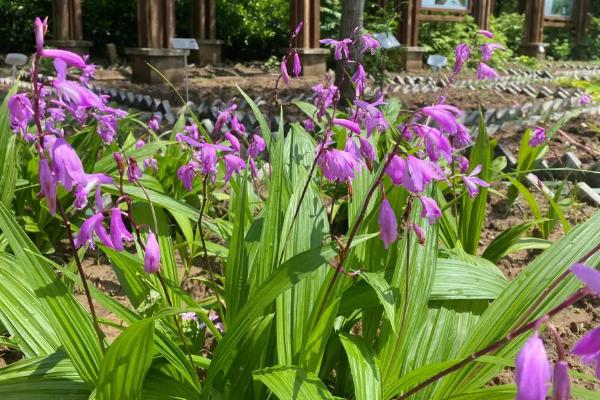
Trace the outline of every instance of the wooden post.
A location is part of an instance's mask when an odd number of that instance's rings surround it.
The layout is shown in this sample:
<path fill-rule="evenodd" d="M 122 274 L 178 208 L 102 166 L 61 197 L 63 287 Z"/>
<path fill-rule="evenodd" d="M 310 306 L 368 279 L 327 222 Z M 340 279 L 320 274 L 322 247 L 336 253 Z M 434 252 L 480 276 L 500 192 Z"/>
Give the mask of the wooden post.
<path fill-rule="evenodd" d="M 419 26 L 420 0 L 399 0 L 400 4 L 400 15 L 401 19 L 398 30 L 398 35 L 402 45 L 400 62 L 403 69 L 407 71 L 419 70 L 423 68 L 423 56 L 425 52 L 424 48 L 418 46 Z"/>
<path fill-rule="evenodd" d="M 216 0 L 193 0 L 191 6 L 192 32 L 199 45 L 199 50 L 192 52 L 192 58 L 197 64 L 204 65 L 214 63 L 219 63 L 221 60 L 221 55 L 222 41 L 217 40 L 216 27 Z"/>
<path fill-rule="evenodd" d="M 584 59 L 587 51 L 587 31 L 592 16 L 589 13 L 589 0 L 575 0 L 574 6 L 573 17 L 575 29 L 575 57 L 579 59 Z"/>
<path fill-rule="evenodd" d="M 544 58 L 545 54 L 545 49 L 548 45 L 543 42 L 544 14 L 544 0 L 529 0 L 527 4 L 526 10 L 524 39 L 519 51 L 525 55 L 537 58 Z"/>
<path fill-rule="evenodd" d="M 471 0 L 474 1 L 473 8 L 473 16 L 479 28 L 485 30 L 489 30 L 489 22 L 490 16 L 492 12 L 492 4 L 493 0 Z"/>
<path fill-rule="evenodd" d="M 303 67 L 302 75 L 323 75 L 326 71 L 326 57 L 330 50 L 320 48 L 320 0 L 290 0 L 291 17 L 290 22 L 290 32 L 296 28 L 301 21 L 303 23 L 303 27 L 296 40 L 295 46 L 301 59 Z M 283 50 L 287 53 L 288 49 Z"/>
<path fill-rule="evenodd" d="M 183 70 L 184 66 L 183 55 L 189 51 L 172 49 L 171 39 L 175 36 L 175 0 L 138 0 L 138 38 L 139 48 L 129 48 L 124 50 L 132 62 L 132 81 L 142 83 L 164 83 L 163 78 L 157 74 L 147 65 L 148 63 L 158 70 L 170 81 L 175 83 L 183 81 Z"/>
<path fill-rule="evenodd" d="M 52 0 L 52 19 L 51 21 L 54 40 L 48 42 L 50 45 L 81 54 L 87 53 L 93 42 L 83 41 L 83 33 L 81 4 L 81 0 Z"/>

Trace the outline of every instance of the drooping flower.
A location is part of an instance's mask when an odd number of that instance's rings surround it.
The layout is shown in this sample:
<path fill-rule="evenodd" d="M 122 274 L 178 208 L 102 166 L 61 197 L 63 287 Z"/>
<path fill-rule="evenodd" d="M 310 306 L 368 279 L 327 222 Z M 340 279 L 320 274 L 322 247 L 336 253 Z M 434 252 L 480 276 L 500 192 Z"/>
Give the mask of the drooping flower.
<path fill-rule="evenodd" d="M 468 171 L 470 164 L 469 160 L 463 156 L 459 156 L 457 160 L 456 160 L 458 164 L 460 172 L 464 174 Z"/>
<path fill-rule="evenodd" d="M 195 161 L 192 160 L 187 164 L 180 167 L 177 172 L 177 175 L 186 190 L 191 191 L 193 187 L 193 181 L 196 175 L 195 171 L 200 169 L 200 165 Z"/>
<path fill-rule="evenodd" d="M 389 202 L 384 195 L 381 205 L 378 218 L 378 223 L 380 227 L 380 237 L 383 242 L 386 249 L 397 239 L 398 233 L 398 226 L 395 214 Z"/>
<path fill-rule="evenodd" d="M 592 100 L 592 98 L 590 95 L 584 94 L 579 99 L 579 103 L 581 106 L 585 106 L 590 104 Z"/>
<path fill-rule="evenodd" d="M 66 74 L 67 64 L 62 60 L 58 58 L 54 60 L 54 65 L 57 72 L 57 77 L 52 83 L 53 86 L 61 100 L 76 109 L 79 108 L 85 109 L 92 108 L 102 109 L 105 105 L 104 100 L 88 89 L 75 82 L 66 79 Z"/>
<path fill-rule="evenodd" d="M 541 127 L 536 127 L 529 141 L 529 146 L 534 147 L 535 147 L 541 144 L 546 140 L 546 136 L 545 129 Z"/>
<path fill-rule="evenodd" d="M 453 106 L 447 105 L 442 103 L 432 106 L 428 106 L 421 109 L 421 112 L 429 117 L 435 121 L 441 129 L 451 134 L 456 132 L 458 128 L 458 124 L 456 120 L 457 116 L 461 115 L 462 113 L 459 109 Z"/>
<path fill-rule="evenodd" d="M 124 250 L 123 241 L 133 241 L 133 236 L 127 229 L 124 224 L 122 218 L 122 213 L 120 209 L 116 207 L 111 209 L 110 230 L 110 236 L 115 250 L 120 251 Z"/>
<path fill-rule="evenodd" d="M 341 119 L 335 118 L 331 120 L 334 125 L 340 126 L 353 132 L 357 134 L 361 133 L 360 132 L 360 127 L 355 122 L 345 119 Z"/>
<path fill-rule="evenodd" d="M 449 139 L 437 129 L 424 125 L 414 125 L 413 128 L 416 134 L 424 138 L 427 154 L 431 160 L 436 161 L 442 156 L 449 162 L 452 160 L 452 149 Z"/>
<path fill-rule="evenodd" d="M 29 122 L 33 119 L 33 110 L 32 105 L 28 97 L 23 92 L 10 97 L 7 104 L 9 112 L 11 129 L 16 133 L 26 134 Z"/>
<path fill-rule="evenodd" d="M 360 159 L 348 152 L 336 149 L 327 149 L 322 152 L 317 161 L 318 164 L 322 171 L 324 176 L 331 181 L 349 182 L 354 178 L 356 173 L 362 165 Z M 319 151 L 317 148 L 317 155 Z"/>
<path fill-rule="evenodd" d="M 479 34 L 486 37 L 490 39 L 492 39 L 494 38 L 494 34 L 487 30 L 479 30 L 478 33 Z"/>
<path fill-rule="evenodd" d="M 417 193 L 424 191 L 426 185 L 435 180 L 442 180 L 446 177 L 443 172 L 437 164 L 427 160 L 422 160 L 411 155 L 408 155 L 406 159 L 405 167 L 402 176 L 401 185 L 410 192 Z"/>
<path fill-rule="evenodd" d="M 266 147 L 264 139 L 260 136 L 255 134 L 252 137 L 250 145 L 247 150 L 248 156 L 252 158 L 256 158 L 260 153 L 264 151 Z"/>
<path fill-rule="evenodd" d="M 86 66 L 85 62 L 81 56 L 75 53 L 69 51 L 57 49 L 43 49 L 41 53 L 42 56 L 48 58 L 52 58 L 55 60 L 60 60 L 66 64 L 76 67 L 83 70 Z"/>
<path fill-rule="evenodd" d="M 85 174 L 81 160 L 75 151 L 65 139 L 60 137 L 56 139 L 52 148 L 52 167 L 57 178 L 67 191 L 71 191 L 75 183 L 84 181 Z"/>
<path fill-rule="evenodd" d="M 237 156 L 232 154 L 227 154 L 223 158 L 225 165 L 226 173 L 225 171 L 224 182 L 228 182 L 231 177 L 233 173 L 239 173 L 241 170 L 246 168 L 245 162 L 241 158 Z"/>
<path fill-rule="evenodd" d="M 43 157 L 39 159 L 39 177 L 41 190 L 46 200 L 47 205 L 51 215 L 55 214 L 56 207 L 57 183 L 55 178 L 49 166 L 47 159 Z"/>
<path fill-rule="evenodd" d="M 488 44 L 483 44 L 480 48 L 482 56 L 482 60 L 485 62 L 489 61 L 495 51 L 500 49 L 504 49 L 505 48 L 501 45 L 496 43 L 486 43 Z"/>
<path fill-rule="evenodd" d="M 186 312 L 180 314 L 182 321 L 196 321 L 197 319 L 197 314 L 194 312 Z"/>
<path fill-rule="evenodd" d="M 420 196 L 419 199 L 422 205 L 421 218 L 428 218 L 430 225 L 434 224 L 436 220 L 442 216 L 442 213 L 436 201 L 435 200 L 425 196 Z"/>
<path fill-rule="evenodd" d="M 308 118 L 303 121 L 303 126 L 306 131 L 314 132 L 315 128 L 315 126 L 313 120 L 309 118 Z"/>
<path fill-rule="evenodd" d="M 361 158 L 361 154 L 353 138 L 351 136 L 346 139 L 344 150 L 345 151 L 353 155 L 357 158 Z"/>
<path fill-rule="evenodd" d="M 280 66 L 280 71 L 281 77 L 283 81 L 286 85 L 289 85 L 289 75 L 288 75 L 286 59 L 284 58 L 281 63 Z"/>
<path fill-rule="evenodd" d="M 374 161 L 376 157 L 375 151 L 368 139 L 361 136 L 358 136 L 359 140 L 360 150 L 360 152 L 363 158 L 367 160 Z"/>
<path fill-rule="evenodd" d="M 36 17 L 34 23 L 34 29 L 36 45 L 37 54 L 41 54 L 44 44 L 44 36 L 47 30 L 47 16 L 43 21 L 38 17 Z"/>
<path fill-rule="evenodd" d="M 383 95 L 380 95 L 375 101 L 371 103 L 361 100 L 355 100 L 354 103 L 358 107 L 357 116 L 360 121 L 364 124 L 367 132 L 367 136 L 371 136 L 374 130 L 381 132 L 388 128 L 389 125 L 382 111 L 376 107 L 385 104 L 383 100 Z"/>
<path fill-rule="evenodd" d="M 303 23 L 301 20 L 296 27 L 293 33 L 292 37 L 296 37 L 300 32 L 303 27 Z"/>
<path fill-rule="evenodd" d="M 386 169 L 386 173 L 390 178 L 395 185 L 400 185 L 402 182 L 402 178 L 404 174 L 404 170 L 406 169 L 406 163 L 404 159 L 399 156 L 394 154 L 388 165 Z"/>
<path fill-rule="evenodd" d="M 238 140 L 232 133 L 228 132 L 227 131 L 224 135 L 224 138 L 230 142 L 231 148 L 237 152 L 239 152 L 241 148 Z"/>
<path fill-rule="evenodd" d="M 104 215 L 100 212 L 93 215 L 83 222 L 74 240 L 74 244 L 77 249 L 89 243 L 90 248 L 95 248 L 93 237 L 94 232 L 104 245 L 112 248 L 112 243 L 111 239 L 103 225 Z"/>
<path fill-rule="evenodd" d="M 486 64 L 482 62 L 478 65 L 476 76 L 478 80 L 486 80 L 484 79 L 493 80 L 499 78 L 499 76 L 497 72 Z"/>
<path fill-rule="evenodd" d="M 464 43 L 457 45 L 455 52 L 455 63 L 453 71 L 456 74 L 460 73 L 465 63 L 470 57 L 470 49 L 468 45 Z"/>
<path fill-rule="evenodd" d="M 361 36 L 361 42 L 362 46 L 361 53 L 366 53 L 364 52 L 369 51 L 371 55 L 375 54 L 376 49 L 380 48 L 381 47 L 380 43 L 371 35 L 369 34 L 365 34 Z"/>
<path fill-rule="evenodd" d="M 353 74 L 352 79 L 353 84 L 354 82 L 355 88 L 355 95 L 358 99 L 363 92 L 365 87 L 366 79 L 366 74 L 362 64 L 358 64 L 356 72 Z"/>
<path fill-rule="evenodd" d="M 464 175 L 462 178 L 464 184 L 468 192 L 470 197 L 472 198 L 476 197 L 479 193 L 479 187 L 489 187 L 490 184 L 475 176 L 481 172 L 481 165 L 477 165 L 469 175 Z"/>
<path fill-rule="evenodd" d="M 334 100 L 338 97 L 339 93 L 338 87 L 332 84 L 329 84 L 326 86 L 321 83 L 320 84 L 313 86 L 312 89 L 315 93 L 313 103 L 317 108 L 317 117 L 322 118 L 326 113 L 328 108 L 333 104 Z"/>
<path fill-rule="evenodd" d="M 574 264 L 570 269 L 573 274 L 586 285 L 586 286 L 600 296 L 600 272 L 583 264 Z"/>
<path fill-rule="evenodd" d="M 144 265 L 144 269 L 146 273 L 154 273 L 160 271 L 160 248 L 157 241 L 154 233 L 148 232 L 145 246 Z"/>
<path fill-rule="evenodd" d="M 131 157 L 128 158 L 127 167 L 127 174 L 129 182 L 134 183 L 132 182 L 137 182 L 143 175 L 143 171 L 140 169 L 138 163 L 137 165 L 137 160 Z"/>
<path fill-rule="evenodd" d="M 143 163 L 144 170 L 151 168 L 155 171 L 155 174 L 158 170 L 158 163 L 156 159 L 152 157 L 151 157 L 144 160 Z"/>
<path fill-rule="evenodd" d="M 526 342 L 518 354 L 516 361 L 515 382 L 516 380 L 517 390 L 516 400 L 545 400 L 547 392 L 551 380 L 550 366 L 544 346 L 543 342 L 536 331 Z"/>
<path fill-rule="evenodd" d="M 136 141 L 135 146 L 136 149 L 140 149 L 144 147 L 146 143 L 145 143 L 143 139 L 140 139 Z"/>
<path fill-rule="evenodd" d="M 352 39 L 346 38 L 340 41 L 332 39 L 321 39 L 319 43 L 332 46 L 334 49 L 334 60 L 341 60 L 344 55 L 349 60 L 349 50 L 348 45 L 352 43 Z"/>
<path fill-rule="evenodd" d="M 558 360 L 554 366 L 553 381 L 553 393 L 552 400 L 570 400 L 570 383 L 568 371 L 569 369 L 568 362 L 562 360 Z"/>
<path fill-rule="evenodd" d="M 576 343 L 572 350 L 572 354 L 582 357 L 584 362 L 595 367 L 596 371 L 596 377 L 600 380 L 600 327 L 598 327 L 589 332 Z"/>
<path fill-rule="evenodd" d="M 463 125 L 457 122 L 457 129 L 455 133 L 450 133 L 452 145 L 455 147 L 460 147 L 469 145 L 472 141 L 468 129 Z"/>
<path fill-rule="evenodd" d="M 232 116 L 229 122 L 232 131 L 237 134 L 240 135 L 245 135 L 246 130 L 244 126 L 238 119 L 235 115 L 232 115 Z"/>
<path fill-rule="evenodd" d="M 299 54 L 295 51 L 293 57 L 293 73 L 295 77 L 299 77 L 301 73 L 302 68 L 300 59 Z"/>
<path fill-rule="evenodd" d="M 157 132 L 160 128 L 160 124 L 162 120 L 162 115 L 159 113 L 155 113 L 148 123 L 148 128 L 153 131 Z"/>
<path fill-rule="evenodd" d="M 425 244 L 425 239 L 426 239 L 424 230 L 417 224 L 415 223 L 408 223 L 407 227 L 408 231 L 413 231 L 417 237 L 418 241 L 418 243 L 422 245 Z"/>
<path fill-rule="evenodd" d="M 103 184 L 111 183 L 113 179 L 109 176 L 104 174 L 88 174 L 84 173 L 82 177 L 76 182 L 75 189 L 75 196 L 74 207 L 81 210 L 87 205 L 88 201 L 88 197 L 91 192 L 94 188 L 98 187 Z"/>

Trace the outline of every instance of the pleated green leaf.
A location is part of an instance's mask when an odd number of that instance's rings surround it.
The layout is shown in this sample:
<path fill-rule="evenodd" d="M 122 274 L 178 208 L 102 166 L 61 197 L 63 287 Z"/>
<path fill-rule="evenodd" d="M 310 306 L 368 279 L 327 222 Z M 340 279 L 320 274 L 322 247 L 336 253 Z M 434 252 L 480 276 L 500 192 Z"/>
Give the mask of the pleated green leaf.
<path fill-rule="evenodd" d="M 508 285 L 508 281 L 496 266 L 487 267 L 482 265 L 476 266 L 464 261 L 449 259 L 437 259 L 436 275 L 429 300 L 478 299 L 496 299 Z"/>
<path fill-rule="evenodd" d="M 80 378 L 72 363 L 63 352 L 43 356 L 20 361 L 0 369 L 0 399 L 5 400 L 87 400 L 90 394 L 90 389 Z"/>
<path fill-rule="evenodd" d="M 390 285 L 386 280 L 383 273 L 370 273 L 362 273 L 361 275 L 373 290 L 379 300 L 379 302 L 383 307 L 386 315 L 391 325 L 394 334 L 397 334 L 395 321 L 397 321 L 396 312 L 396 303 L 393 291 Z"/>
<path fill-rule="evenodd" d="M 379 365 L 379 362 L 372 351 L 360 337 L 346 334 L 341 334 L 340 339 L 349 361 L 356 396 L 356 400 L 379 400 L 383 398 L 383 389 Z"/>
<path fill-rule="evenodd" d="M 298 367 L 294 366 L 277 366 L 279 367 L 268 368 L 253 372 L 254 379 L 259 381 L 266 385 L 280 400 L 326 400 L 333 399 L 333 397 L 324 384 L 316 375 L 305 371 Z"/>
<path fill-rule="evenodd" d="M 108 400 L 119 399 L 126 400 L 142 398 L 142 390 L 145 376 L 152 362 L 153 353 L 154 319 L 147 319 L 136 322 L 126 329 L 110 346 L 101 365 L 96 391 L 96 397 L 100 400 Z"/>
<path fill-rule="evenodd" d="M 4 100 L 0 106 L 0 171 L 3 171 L 0 175 L 0 200 L 5 206 L 10 207 L 15 191 L 17 180 L 19 163 L 17 162 L 18 158 L 18 143 L 19 137 L 12 132 L 9 122 L 9 113 L 7 103 L 9 99 L 18 89 L 18 85 L 13 85 L 6 95 Z"/>

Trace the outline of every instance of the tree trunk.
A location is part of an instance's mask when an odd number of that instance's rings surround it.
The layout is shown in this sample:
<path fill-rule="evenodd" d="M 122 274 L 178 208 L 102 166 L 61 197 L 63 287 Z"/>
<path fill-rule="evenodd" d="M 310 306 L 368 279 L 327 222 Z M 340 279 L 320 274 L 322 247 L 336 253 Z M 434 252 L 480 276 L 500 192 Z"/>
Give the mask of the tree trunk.
<path fill-rule="evenodd" d="M 354 99 L 354 89 L 351 80 L 352 76 L 356 70 L 358 61 L 362 63 L 362 57 L 360 54 L 360 43 L 358 40 L 357 45 L 350 47 L 350 59 L 357 62 L 349 63 L 345 58 L 337 62 L 336 71 L 336 84 L 340 90 L 340 106 L 345 107 Z M 340 39 L 349 38 L 353 38 L 353 32 L 358 27 L 360 32 L 363 26 L 363 19 L 365 0 L 343 0 L 340 30 Z"/>

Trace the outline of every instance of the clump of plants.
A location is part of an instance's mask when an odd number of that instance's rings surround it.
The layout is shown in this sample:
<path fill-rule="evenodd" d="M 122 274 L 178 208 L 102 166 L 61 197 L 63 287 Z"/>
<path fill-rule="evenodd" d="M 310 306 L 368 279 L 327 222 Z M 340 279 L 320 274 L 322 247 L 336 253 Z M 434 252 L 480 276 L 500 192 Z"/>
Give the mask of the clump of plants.
<path fill-rule="evenodd" d="M 209 133 L 186 106 L 171 130 L 163 130 L 157 117 L 145 124 L 86 88 L 95 68 L 75 53 L 44 48 L 45 21 L 35 20 L 36 47 L 30 92 L 10 93 L 0 116 L 2 166 L 0 220 L 3 247 L 0 256 L 0 319 L 8 337 L 3 343 L 20 351 L 24 359 L 0 370 L 0 394 L 3 399 L 43 398 L 98 399 L 335 399 L 543 398 L 551 392 L 555 399 L 569 399 L 570 385 L 566 348 L 557 334 L 553 344 L 542 342 L 540 331 L 554 331 L 551 318 L 580 300 L 600 293 L 599 250 L 600 215 L 594 216 L 545 249 L 512 283 L 505 279 L 496 264 L 524 230 L 507 230 L 483 250 L 479 245 L 490 183 L 502 176 L 482 119 L 475 134 L 460 123 L 461 111 L 442 93 L 435 103 L 409 112 L 379 93 L 373 98 L 364 97 L 369 82 L 361 64 L 349 79 L 356 90 L 351 107 L 342 110 L 338 89 L 329 78 L 314 88 L 314 101 L 294 104 L 307 114 L 305 122 L 286 125 L 278 97 L 283 85 L 303 72 L 300 57 L 293 49 L 301 26 L 294 30 L 275 85 L 275 102 L 266 116 L 243 91 L 239 92 L 258 120 L 256 126 L 243 126 L 235 102 L 222 110 Z M 480 30 L 456 47 L 452 83 L 469 63 L 483 80 L 498 77 L 489 63 L 498 49 L 490 32 Z M 109 261 L 129 302 L 125 305 L 89 283 L 82 261 L 95 255 Z M 356 31 L 351 38 L 325 39 L 336 60 L 349 60 L 352 45 L 368 55 L 380 46 L 372 36 Z M 599 329 L 591 330 L 570 352 L 597 365 Z M 490 380 L 505 367 L 516 367 L 516 384 L 489 386 Z M 538 128 L 526 137 L 531 148 L 545 147 L 546 131 Z M 48 79 L 38 74 L 41 59 L 51 59 L 57 75 Z M 206 297 L 196 298 L 182 288 L 193 281 L 208 288 Z M 114 341 L 108 342 L 102 328 L 109 325 L 122 331 Z M 119 325 L 98 316 L 97 305 L 118 317 Z M 545 347 L 556 346 L 559 358 L 550 364 Z M 143 136 L 133 137 L 131 126 L 143 127 Z M 204 273 L 190 277 L 191 266 L 199 266 Z M 86 297 L 82 305 L 74 293 L 81 288 Z"/>

